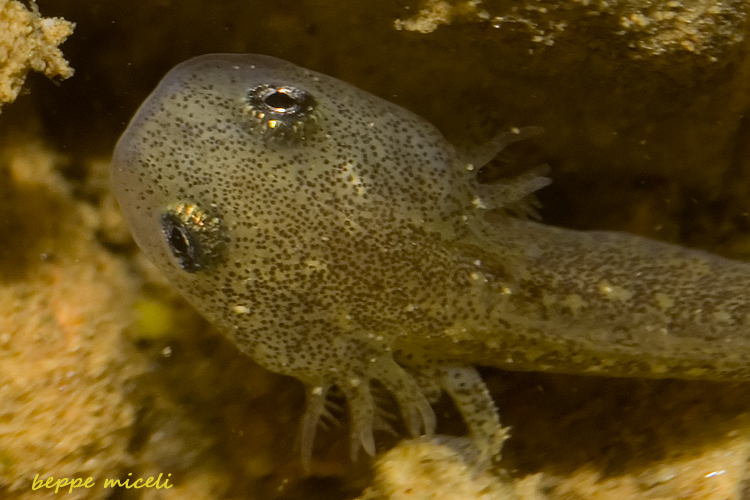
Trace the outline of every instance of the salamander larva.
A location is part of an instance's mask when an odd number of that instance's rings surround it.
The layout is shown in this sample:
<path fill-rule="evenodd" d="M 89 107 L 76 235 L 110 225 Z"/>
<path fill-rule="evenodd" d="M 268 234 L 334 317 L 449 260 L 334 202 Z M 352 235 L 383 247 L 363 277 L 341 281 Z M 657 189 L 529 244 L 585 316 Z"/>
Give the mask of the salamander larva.
<path fill-rule="evenodd" d="M 116 147 L 113 160 L 114 189 L 137 243 L 183 295 L 247 355 L 272 371 L 297 377 L 306 385 L 307 407 L 301 434 L 303 460 L 310 460 L 317 422 L 326 414 L 326 394 L 335 385 L 347 396 L 351 414 L 352 455 L 361 447 L 374 454 L 373 428 L 383 423 L 370 390 L 374 380 L 391 392 L 411 433 L 433 435 L 436 421 L 431 402 L 442 389 L 452 397 L 466 421 L 472 439 L 485 458 L 498 454 L 505 436 L 492 399 L 473 366 L 481 363 L 509 369 L 661 378 L 750 379 L 750 265 L 627 234 L 567 230 L 508 215 L 525 209 L 526 197 L 549 182 L 535 172 L 493 186 L 477 183 L 476 171 L 510 143 L 538 132 L 532 128 L 516 129 L 467 154 L 451 146 L 433 126 L 412 113 L 333 78 L 263 55 L 216 54 L 193 58 L 170 71 L 138 111 Z"/>

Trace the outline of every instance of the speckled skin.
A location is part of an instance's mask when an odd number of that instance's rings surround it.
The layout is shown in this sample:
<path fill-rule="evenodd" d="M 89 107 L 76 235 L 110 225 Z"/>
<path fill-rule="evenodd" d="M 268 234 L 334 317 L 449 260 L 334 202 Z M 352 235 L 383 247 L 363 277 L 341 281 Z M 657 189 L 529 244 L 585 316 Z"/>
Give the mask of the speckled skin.
<path fill-rule="evenodd" d="M 455 400 L 483 457 L 498 454 L 505 435 L 484 384 L 471 366 L 482 364 L 514 369 L 631 376 L 724 379 L 750 378 L 750 347 L 746 325 L 750 317 L 750 266 L 711 255 L 624 234 L 575 232 L 509 216 L 506 207 L 522 213 L 525 196 L 548 183 L 533 172 L 505 184 L 478 185 L 474 172 L 509 143 L 537 132 L 529 128 L 502 135 L 468 155 L 455 150 L 432 126 L 410 112 L 334 79 L 267 56 L 218 54 L 198 57 L 173 68 L 139 110 L 118 144 L 113 158 L 113 186 L 138 244 L 188 300 L 249 356 L 268 369 L 300 378 L 307 388 L 308 408 L 302 424 L 302 456 L 309 461 L 317 422 L 326 415 L 325 396 L 334 384 L 346 394 L 352 416 L 352 454 L 360 447 L 373 454 L 372 429 L 386 424 L 373 401 L 369 384 L 375 380 L 393 393 L 412 434 L 433 434 L 436 420 L 429 402 L 443 389 Z M 303 90 L 305 98 L 266 98 L 262 85 Z M 273 107 L 289 109 L 303 101 L 302 112 L 274 120 Z"/>

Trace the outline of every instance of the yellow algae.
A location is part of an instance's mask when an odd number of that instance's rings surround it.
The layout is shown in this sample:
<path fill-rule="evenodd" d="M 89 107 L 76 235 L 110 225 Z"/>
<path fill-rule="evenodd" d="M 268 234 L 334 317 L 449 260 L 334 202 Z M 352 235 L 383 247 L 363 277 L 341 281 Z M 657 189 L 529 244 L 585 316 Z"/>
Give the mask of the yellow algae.
<path fill-rule="evenodd" d="M 511 484 L 502 482 L 499 478 L 485 471 L 478 471 L 475 465 L 466 462 L 462 456 L 448 445 L 442 445 L 424 440 L 406 440 L 377 458 L 374 465 L 375 477 L 372 485 L 357 500 L 521 500 Z"/>
<path fill-rule="evenodd" d="M 60 18 L 42 18 L 35 2 L 31 1 L 30 10 L 17 0 L 1 0 L 0 5 L 0 103 L 9 103 L 15 100 L 21 91 L 26 75 L 30 71 L 42 72 L 49 78 L 66 79 L 73 75 L 73 70 L 68 64 L 58 47 L 73 32 L 74 24 Z"/>
<path fill-rule="evenodd" d="M 424 34 L 430 33 L 434 31 L 441 25 L 446 25 L 451 23 L 455 17 L 475 17 L 478 19 L 487 19 L 489 14 L 479 8 L 482 4 L 481 0 L 448 1 L 446 0 L 426 0 L 417 14 L 411 18 L 407 19 L 398 19 L 394 21 L 394 26 L 396 30 L 415 31 Z"/>
<path fill-rule="evenodd" d="M 135 420 L 135 409 L 125 394 L 125 386 L 143 368 L 121 335 L 131 319 L 130 306 L 135 290 L 123 263 L 96 244 L 93 227 L 82 203 L 73 199 L 68 188 L 55 169 L 62 158 L 31 141 L 25 144 L 3 149 L 0 153 L 0 170 L 6 179 L 0 204 L 6 223 L 14 221 L 12 232 L 5 227 L 5 242 L 26 258 L 2 259 L 0 266 L 0 328 L 2 345 L 0 349 L 0 434 L 2 461 L 0 468 L 0 493 L 3 497 L 32 498 L 31 481 L 35 476 L 116 478 L 131 458 L 128 448 Z M 106 491 L 81 489 L 65 496 L 69 498 L 104 499 Z"/>

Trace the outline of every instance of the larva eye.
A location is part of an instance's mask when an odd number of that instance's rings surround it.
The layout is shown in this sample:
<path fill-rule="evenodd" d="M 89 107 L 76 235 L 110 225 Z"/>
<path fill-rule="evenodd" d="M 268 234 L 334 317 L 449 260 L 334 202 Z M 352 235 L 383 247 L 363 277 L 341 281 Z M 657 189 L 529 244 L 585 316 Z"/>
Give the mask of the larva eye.
<path fill-rule="evenodd" d="M 280 148 L 295 145 L 309 137 L 318 127 L 318 116 L 316 101 L 310 93 L 304 90 L 293 86 L 261 84 L 249 89 L 246 99 L 246 106 L 245 110 L 249 119 L 250 130 L 254 133 L 260 135 L 268 145 Z"/>
<path fill-rule="evenodd" d="M 190 273 L 201 271 L 223 260 L 224 253 L 228 239 L 224 224 L 220 218 L 210 216 L 195 203 L 181 203 L 168 209 L 161 215 L 160 220 L 165 241 L 179 267 Z"/>

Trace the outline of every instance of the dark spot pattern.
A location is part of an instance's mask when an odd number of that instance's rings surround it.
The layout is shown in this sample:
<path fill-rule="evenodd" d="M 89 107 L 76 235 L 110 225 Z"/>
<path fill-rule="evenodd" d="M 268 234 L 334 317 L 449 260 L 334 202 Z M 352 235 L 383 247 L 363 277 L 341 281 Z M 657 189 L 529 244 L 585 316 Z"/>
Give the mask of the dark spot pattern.
<path fill-rule="evenodd" d="M 272 370 L 299 378 L 307 387 L 308 409 L 302 423 L 303 458 L 309 462 L 316 425 L 325 412 L 326 394 L 337 385 L 349 400 L 353 456 L 360 447 L 374 454 L 372 430 L 380 417 L 369 387 L 374 380 L 394 394 L 411 434 L 433 434 L 436 420 L 429 402 L 440 388 L 452 395 L 483 458 L 497 454 L 505 436 L 489 393 L 470 364 L 481 363 L 516 369 L 663 377 L 749 377 L 750 272 L 747 265 L 628 235 L 568 231 L 506 216 L 499 208 L 525 212 L 525 196 L 549 182 L 535 173 L 493 186 L 478 185 L 473 174 L 506 144 L 539 132 L 528 128 L 502 134 L 472 155 L 455 151 L 433 126 L 407 111 L 335 79 L 268 56 L 216 54 L 191 59 L 172 70 L 138 111 L 117 145 L 112 163 L 115 191 L 137 243 L 187 299 L 255 361 Z M 210 229 L 184 214 L 190 206 L 216 222 Z"/>
<path fill-rule="evenodd" d="M 246 353 L 271 370 L 299 377 L 308 387 L 308 411 L 303 423 L 303 456 L 309 461 L 315 427 L 324 409 L 328 387 L 338 385 L 349 400 L 352 417 L 352 455 L 360 446 L 370 453 L 375 452 L 372 431 L 377 413 L 369 386 L 375 379 L 394 394 L 412 434 L 433 434 L 436 422 L 427 395 L 416 379 L 436 377 L 437 358 L 420 356 L 419 362 L 396 363 L 391 350 L 395 339 L 437 335 L 464 316 L 479 317 L 482 313 L 461 290 L 476 286 L 468 277 L 473 267 L 445 243 L 466 225 L 460 214 L 471 203 L 466 195 L 459 201 L 453 188 L 467 177 L 454 150 L 435 128 L 413 114 L 337 80 L 270 57 L 247 55 L 211 55 L 190 60 L 171 71 L 140 109 L 117 146 L 112 167 L 116 192 L 137 242 L 183 294 Z M 221 214 L 212 231 L 185 214 L 186 206 L 202 213 Z M 491 402 L 485 404 L 487 419 L 499 425 Z M 479 377 L 474 388 L 482 400 L 489 398 Z M 457 295 L 446 296 L 441 290 L 456 286 Z"/>

